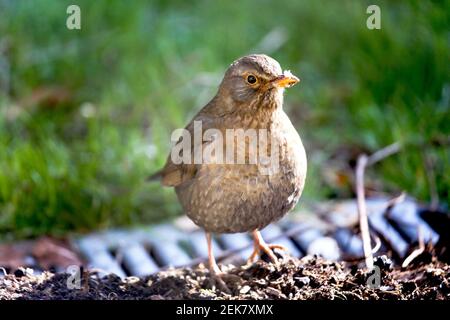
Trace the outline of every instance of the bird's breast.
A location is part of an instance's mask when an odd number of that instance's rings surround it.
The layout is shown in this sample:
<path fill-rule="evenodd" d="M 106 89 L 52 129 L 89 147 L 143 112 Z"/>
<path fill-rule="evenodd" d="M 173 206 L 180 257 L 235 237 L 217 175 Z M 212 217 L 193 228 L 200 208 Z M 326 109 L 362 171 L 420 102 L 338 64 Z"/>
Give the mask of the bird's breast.
<path fill-rule="evenodd" d="M 196 224 L 211 232 L 223 233 L 244 232 L 262 228 L 283 216 L 296 205 L 302 192 L 306 175 L 306 155 L 301 139 L 284 112 L 279 120 L 273 121 L 266 131 L 266 142 L 257 142 L 257 147 L 253 149 L 250 146 L 251 142 L 248 138 L 246 143 L 239 144 L 235 136 L 234 147 L 234 155 L 245 154 L 246 163 L 212 163 L 199 165 L 195 178 L 176 188 L 177 194 L 186 213 Z M 255 152 L 257 163 L 249 163 L 248 161 L 255 158 Z"/>

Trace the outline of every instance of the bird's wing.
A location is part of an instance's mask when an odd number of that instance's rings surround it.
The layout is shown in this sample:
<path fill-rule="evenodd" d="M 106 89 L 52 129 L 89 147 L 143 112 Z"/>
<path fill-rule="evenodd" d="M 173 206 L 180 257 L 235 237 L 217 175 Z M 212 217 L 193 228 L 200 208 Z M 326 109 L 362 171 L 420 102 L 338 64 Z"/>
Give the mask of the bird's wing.
<path fill-rule="evenodd" d="M 217 128 L 217 118 L 208 115 L 204 113 L 200 112 L 194 119 L 185 129 L 190 133 L 191 141 L 190 145 L 191 159 L 191 163 L 185 163 L 175 164 L 172 159 L 171 154 L 168 157 L 165 165 L 162 170 L 151 176 L 150 179 L 160 179 L 163 186 L 177 186 L 193 178 L 195 175 L 201 164 L 194 164 L 194 150 L 200 148 L 195 148 L 194 129 L 194 121 L 201 121 L 202 127 L 202 132 L 201 130 L 202 137 L 204 131 L 210 128 Z M 203 139 L 198 139 L 202 145 L 202 150 L 209 141 L 203 141 Z M 180 140 L 176 143 L 180 143 L 182 136 Z"/>

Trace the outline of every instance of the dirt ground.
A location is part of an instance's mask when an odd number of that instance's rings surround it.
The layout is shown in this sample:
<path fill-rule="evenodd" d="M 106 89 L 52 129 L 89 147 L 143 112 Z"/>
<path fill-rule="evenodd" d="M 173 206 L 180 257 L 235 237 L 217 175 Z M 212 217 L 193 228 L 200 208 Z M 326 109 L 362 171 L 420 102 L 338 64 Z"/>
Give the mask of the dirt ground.
<path fill-rule="evenodd" d="M 379 286 L 374 288 L 367 284 L 378 285 L 372 273 L 340 263 L 328 262 L 316 257 L 306 257 L 301 260 L 285 257 L 279 267 L 263 261 L 259 261 L 249 266 L 244 267 L 222 266 L 227 275 L 223 277 L 227 288 L 221 288 L 217 281 L 211 280 L 208 271 L 203 265 L 193 268 L 171 269 L 143 278 L 132 277 L 121 279 L 114 275 L 102 276 L 94 271 L 83 271 L 84 276 L 79 288 L 69 289 L 66 283 L 75 283 L 69 274 L 54 274 L 46 272 L 36 276 L 23 269 L 18 269 L 15 273 L 0 277 L 0 299 L 106 299 L 110 300 L 121 299 L 296 299 L 319 300 L 337 299 L 342 300 L 396 300 L 409 299 L 443 300 L 450 298 L 450 265 L 435 260 L 411 266 L 407 269 L 392 266 L 389 259 L 385 257 L 378 258 L 376 264 L 380 269 Z"/>

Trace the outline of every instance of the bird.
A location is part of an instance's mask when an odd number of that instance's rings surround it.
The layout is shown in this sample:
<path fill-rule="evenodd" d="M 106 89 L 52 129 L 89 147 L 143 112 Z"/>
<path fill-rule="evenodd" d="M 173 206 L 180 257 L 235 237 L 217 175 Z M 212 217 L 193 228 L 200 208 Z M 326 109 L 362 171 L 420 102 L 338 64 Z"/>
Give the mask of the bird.
<path fill-rule="evenodd" d="M 153 180 L 159 180 L 163 186 L 174 187 L 178 199 L 186 215 L 196 224 L 205 230 L 208 252 L 208 265 L 211 275 L 223 275 L 214 257 L 212 245 L 212 234 L 250 232 L 253 237 L 253 252 L 248 261 L 250 263 L 265 253 L 273 263 L 279 263 L 273 249 L 286 249 L 279 245 L 266 243 L 261 235 L 260 230 L 283 217 L 297 204 L 304 188 L 307 170 L 307 162 L 306 153 L 300 136 L 283 109 L 284 90 L 297 84 L 300 80 L 289 71 L 283 71 L 278 61 L 264 54 L 250 54 L 235 60 L 226 71 L 216 94 L 193 118 L 183 130 L 187 135 L 182 135 L 172 148 L 164 167 L 149 178 Z M 252 135 L 246 132 L 262 132 L 266 134 L 265 143 L 252 144 Z M 210 150 L 210 161 L 201 161 L 205 157 L 198 156 L 199 150 Z M 265 161 L 256 161 L 261 153 L 266 155 Z M 219 154 L 224 152 L 232 161 L 226 161 Z M 184 149 L 179 148 L 184 139 Z M 235 161 L 240 155 L 242 162 Z M 187 161 L 180 161 L 179 157 Z"/>

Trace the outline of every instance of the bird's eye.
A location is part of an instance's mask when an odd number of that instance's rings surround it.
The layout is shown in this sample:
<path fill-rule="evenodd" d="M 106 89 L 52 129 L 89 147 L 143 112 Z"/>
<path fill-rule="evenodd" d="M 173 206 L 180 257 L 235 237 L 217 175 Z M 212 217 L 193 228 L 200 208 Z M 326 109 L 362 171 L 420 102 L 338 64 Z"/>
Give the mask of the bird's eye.
<path fill-rule="evenodd" d="M 253 75 L 248 75 L 246 79 L 246 81 L 250 84 L 255 84 L 257 82 L 257 78 Z"/>

